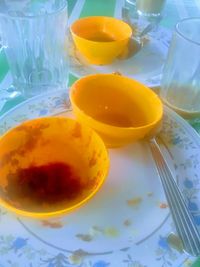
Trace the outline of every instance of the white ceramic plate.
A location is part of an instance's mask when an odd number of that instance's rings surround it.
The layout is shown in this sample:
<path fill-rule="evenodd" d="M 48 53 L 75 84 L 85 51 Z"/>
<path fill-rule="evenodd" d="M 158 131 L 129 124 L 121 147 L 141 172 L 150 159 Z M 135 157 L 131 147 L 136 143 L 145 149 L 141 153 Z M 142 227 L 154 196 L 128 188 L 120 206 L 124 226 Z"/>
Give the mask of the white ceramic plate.
<path fill-rule="evenodd" d="M 75 49 L 74 45 L 70 41 L 70 72 L 76 76 L 81 77 L 89 74 L 100 73 L 108 73 L 119 72 L 122 74 L 140 81 L 150 87 L 154 87 L 160 85 L 162 71 L 163 65 L 165 61 L 168 49 L 171 38 L 171 33 L 166 29 L 160 27 L 155 31 L 151 32 L 147 37 L 147 41 L 143 48 L 135 55 L 129 59 L 123 60 L 117 60 L 109 65 L 100 66 L 88 64 Z"/>
<path fill-rule="evenodd" d="M 123 148 L 109 150 L 111 165 L 110 173 L 103 187 L 90 202 L 77 211 L 66 216 L 48 221 L 36 221 L 24 218 L 18 218 L 1 208 L 0 213 L 0 266 L 47 267 L 68 267 L 72 266 L 87 267 L 153 267 L 170 266 L 177 267 L 184 262 L 193 260 L 186 255 L 180 253 L 167 242 L 167 237 L 174 229 L 160 182 L 147 143 L 141 142 Z M 162 149 L 166 156 L 181 188 L 185 195 L 196 222 L 200 227 L 200 168 L 200 138 L 188 124 L 173 112 L 166 108 L 162 133 L 160 137 Z M 10 128 L 25 120 L 37 117 L 59 114 L 65 116 L 71 116 L 69 99 L 66 93 L 59 91 L 37 97 L 18 106 L 0 118 L 0 135 Z"/>

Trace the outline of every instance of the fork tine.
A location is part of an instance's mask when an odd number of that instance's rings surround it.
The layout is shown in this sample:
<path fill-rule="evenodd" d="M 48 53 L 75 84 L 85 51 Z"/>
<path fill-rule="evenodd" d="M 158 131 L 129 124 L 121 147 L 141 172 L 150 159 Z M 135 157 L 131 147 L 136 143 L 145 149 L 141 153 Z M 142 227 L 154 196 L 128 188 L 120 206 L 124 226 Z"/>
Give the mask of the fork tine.
<path fill-rule="evenodd" d="M 199 233 L 196 227 L 197 226 L 193 227 L 195 224 L 193 218 L 188 211 L 185 201 L 183 198 L 182 194 L 179 189 L 178 187 L 176 191 L 176 185 L 174 180 L 172 176 L 171 180 L 172 182 L 171 191 L 172 189 L 174 193 L 174 197 L 176 200 L 176 204 L 178 204 L 174 206 L 174 208 L 177 213 L 178 214 L 183 225 L 183 227 L 187 227 L 185 235 L 186 233 L 190 244 L 193 243 L 193 245 L 191 245 L 191 249 L 193 246 L 196 251 L 200 251 L 200 244 L 199 239 L 194 238 L 195 236 L 199 236 Z"/>
<path fill-rule="evenodd" d="M 168 201 L 172 214 L 174 220 L 178 223 L 182 225 L 183 228 L 184 226 L 182 220 L 181 220 L 179 212 L 176 212 L 176 206 L 177 204 L 174 198 L 174 193 L 172 188 L 172 191 L 170 186 L 164 178 L 163 180 L 163 176 L 166 175 L 163 168 L 161 167 L 160 169 L 160 158 L 157 158 L 156 164 L 163 184 L 165 185 L 163 186 L 165 191 L 166 197 Z M 184 232 L 186 231 L 182 231 L 182 228 L 178 227 L 177 226 L 177 231 L 180 236 L 184 236 L 184 239 L 190 242 L 190 238 L 189 238 L 187 233 Z M 154 151 L 155 153 L 157 152 L 155 151 Z"/>
<path fill-rule="evenodd" d="M 197 244 L 195 239 L 193 237 L 194 233 L 191 233 L 190 225 L 189 224 L 187 220 L 185 220 L 186 215 L 180 211 L 179 198 L 177 203 L 176 199 L 176 195 L 174 192 L 173 187 L 169 187 L 171 186 L 164 180 L 165 181 L 162 181 L 164 185 L 163 186 L 165 189 L 167 199 L 169 203 L 170 209 L 171 209 L 173 218 L 175 222 L 175 225 L 177 225 L 177 231 L 183 241 L 185 249 L 186 250 L 194 255 L 198 254 L 199 245 Z M 161 178 L 161 180 L 164 175 L 166 175 L 165 170 L 163 167 L 158 164 L 157 168 L 160 173 Z M 182 206 L 181 209 L 183 208 Z"/>
<path fill-rule="evenodd" d="M 159 158 L 161 165 L 161 170 L 163 173 L 162 178 L 164 177 L 163 175 L 167 175 L 166 180 L 164 180 L 167 185 L 168 183 L 169 196 L 170 198 L 170 194 L 175 205 L 171 205 L 171 209 L 175 212 L 173 212 L 175 218 L 178 222 L 179 227 L 178 231 L 181 236 L 181 234 L 183 235 L 182 239 L 184 239 L 185 246 L 185 250 L 193 254 L 199 254 L 200 248 L 199 238 L 194 237 L 199 235 L 199 234 L 196 228 L 193 228 L 194 223 L 192 219 L 192 218 L 188 212 L 187 208 L 182 196 L 180 198 L 181 192 L 180 194 L 180 190 L 175 190 L 176 188 L 176 184 L 171 174 L 169 178 L 170 171 L 165 165 L 162 165 L 164 161 L 160 160 L 160 156 Z M 170 186 L 169 181 L 171 181 L 172 185 L 173 186 Z"/>
<path fill-rule="evenodd" d="M 177 230 L 179 234 L 183 236 L 186 244 L 185 243 L 185 248 L 187 251 L 191 251 L 192 255 L 193 254 L 198 252 L 194 252 L 199 250 L 200 244 L 198 244 L 198 239 L 196 240 L 193 236 L 199 233 L 195 233 L 196 227 L 195 230 L 192 226 L 194 221 L 191 221 L 191 216 L 189 215 L 188 217 L 187 209 L 186 205 L 182 197 L 180 199 L 180 192 L 176 190 L 174 184 L 174 180 L 172 180 L 172 184 L 169 183 L 169 180 L 165 180 L 166 186 L 168 187 L 169 193 L 169 198 L 173 200 L 173 206 L 172 204 L 170 208 L 173 210 L 173 217 L 179 222 L 180 226 Z M 161 167 L 163 171 L 163 175 L 167 175 L 170 173 L 166 173 L 166 172 L 163 165 Z M 173 178 L 174 177 L 170 178 L 173 179 Z"/>
<path fill-rule="evenodd" d="M 174 220 L 178 221 L 182 226 L 183 227 L 184 227 L 184 223 L 182 222 L 181 217 L 179 210 L 177 211 L 176 205 L 177 207 L 177 202 L 175 198 L 175 194 L 172 187 L 171 186 L 168 182 L 168 181 L 163 178 L 164 175 L 166 175 L 165 171 L 164 171 L 162 166 L 161 169 L 159 165 L 156 167 L 159 168 L 159 171 L 162 182 L 164 184 L 164 188 L 167 200 L 169 204 L 171 210 L 173 214 Z M 188 234 L 183 231 L 182 232 L 182 228 L 178 227 L 177 231 L 182 235 L 184 236 L 184 239 L 186 239 L 190 240 L 190 237 L 189 239 Z"/>
<path fill-rule="evenodd" d="M 195 224 L 194 220 L 187 207 L 183 196 L 175 181 L 171 172 L 165 160 L 162 155 L 162 153 L 155 139 L 150 140 L 150 147 L 154 160 L 156 164 L 157 170 L 164 188 L 165 193 L 172 215 L 177 231 L 183 243 L 185 251 L 195 256 L 200 256 L 200 234 Z"/>

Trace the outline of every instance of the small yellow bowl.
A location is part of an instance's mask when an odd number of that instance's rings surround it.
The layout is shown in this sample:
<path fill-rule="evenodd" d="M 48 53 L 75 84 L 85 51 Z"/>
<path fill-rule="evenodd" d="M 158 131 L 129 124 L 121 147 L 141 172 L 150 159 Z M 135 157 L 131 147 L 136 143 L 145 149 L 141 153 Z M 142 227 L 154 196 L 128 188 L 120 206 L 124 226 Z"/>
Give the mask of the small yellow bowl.
<path fill-rule="evenodd" d="M 129 41 L 132 34 L 132 30 L 130 26 L 126 23 L 121 20 L 115 18 L 102 16 L 94 16 L 90 17 L 82 18 L 76 21 L 71 25 L 70 29 L 75 45 L 77 49 L 86 59 L 90 64 L 103 65 L 112 63 L 114 59 L 125 51 L 127 47 Z"/>
<path fill-rule="evenodd" d="M 109 164 L 108 154 L 102 139 L 91 129 L 74 120 L 63 117 L 48 117 L 28 121 L 12 129 L 2 136 L 0 140 L 0 204 L 6 208 L 20 215 L 35 218 L 45 218 L 65 214 L 74 210 L 82 205 L 87 201 L 92 198 L 102 185 L 107 175 Z"/>
<path fill-rule="evenodd" d="M 160 125 L 162 119 L 163 111 L 162 103 L 158 96 L 150 89 L 138 82 L 129 78 L 115 74 L 97 74 L 84 77 L 74 83 L 70 90 L 70 98 L 74 112 L 78 120 L 96 130 L 103 139 L 105 143 L 109 147 L 117 147 L 136 141 L 154 133 Z"/>

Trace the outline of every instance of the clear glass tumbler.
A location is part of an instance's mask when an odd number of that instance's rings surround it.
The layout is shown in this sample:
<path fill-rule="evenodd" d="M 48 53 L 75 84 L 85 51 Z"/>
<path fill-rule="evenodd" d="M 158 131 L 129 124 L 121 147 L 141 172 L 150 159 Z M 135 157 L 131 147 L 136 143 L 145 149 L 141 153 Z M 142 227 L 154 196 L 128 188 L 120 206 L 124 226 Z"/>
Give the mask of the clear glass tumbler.
<path fill-rule="evenodd" d="M 139 37 L 146 35 L 157 28 L 162 18 L 163 8 L 166 1 L 167 0 L 125 0 L 125 3 L 122 9 L 122 18 L 132 26 L 134 30 L 134 36 L 139 39 L 141 38 Z"/>
<path fill-rule="evenodd" d="M 165 2 L 165 0 L 136 0 L 136 8 L 139 15 L 150 17 L 156 17 L 161 16 L 162 12 Z"/>
<path fill-rule="evenodd" d="M 67 40 L 66 31 L 67 23 L 67 0 L 1 0 L 0 7 L 0 32 L 1 42 L 5 51 L 13 79 L 13 85 L 15 89 L 20 91 L 23 96 L 29 97 L 52 90 L 63 89 L 67 87 L 68 75 Z"/>
<path fill-rule="evenodd" d="M 175 28 L 169 50 L 167 59 L 164 68 L 160 94 L 163 101 L 181 115 L 186 118 L 195 118 L 200 117 L 200 18 L 189 18 L 178 22 Z"/>

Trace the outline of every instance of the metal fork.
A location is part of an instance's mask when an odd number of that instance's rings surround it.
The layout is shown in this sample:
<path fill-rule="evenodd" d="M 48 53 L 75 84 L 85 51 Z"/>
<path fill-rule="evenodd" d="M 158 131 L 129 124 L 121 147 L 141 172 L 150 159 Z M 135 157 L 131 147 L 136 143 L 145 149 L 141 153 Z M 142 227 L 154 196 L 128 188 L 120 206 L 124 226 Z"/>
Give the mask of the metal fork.
<path fill-rule="evenodd" d="M 183 244 L 184 250 L 188 253 L 194 256 L 200 256 L 200 234 L 196 226 L 193 218 L 187 207 L 186 203 L 182 194 L 174 178 L 166 161 L 163 156 L 159 146 L 155 138 L 154 138 L 149 141 L 152 155 L 156 164 L 157 169 L 162 183 L 169 206 L 176 229 L 179 236 Z"/>

